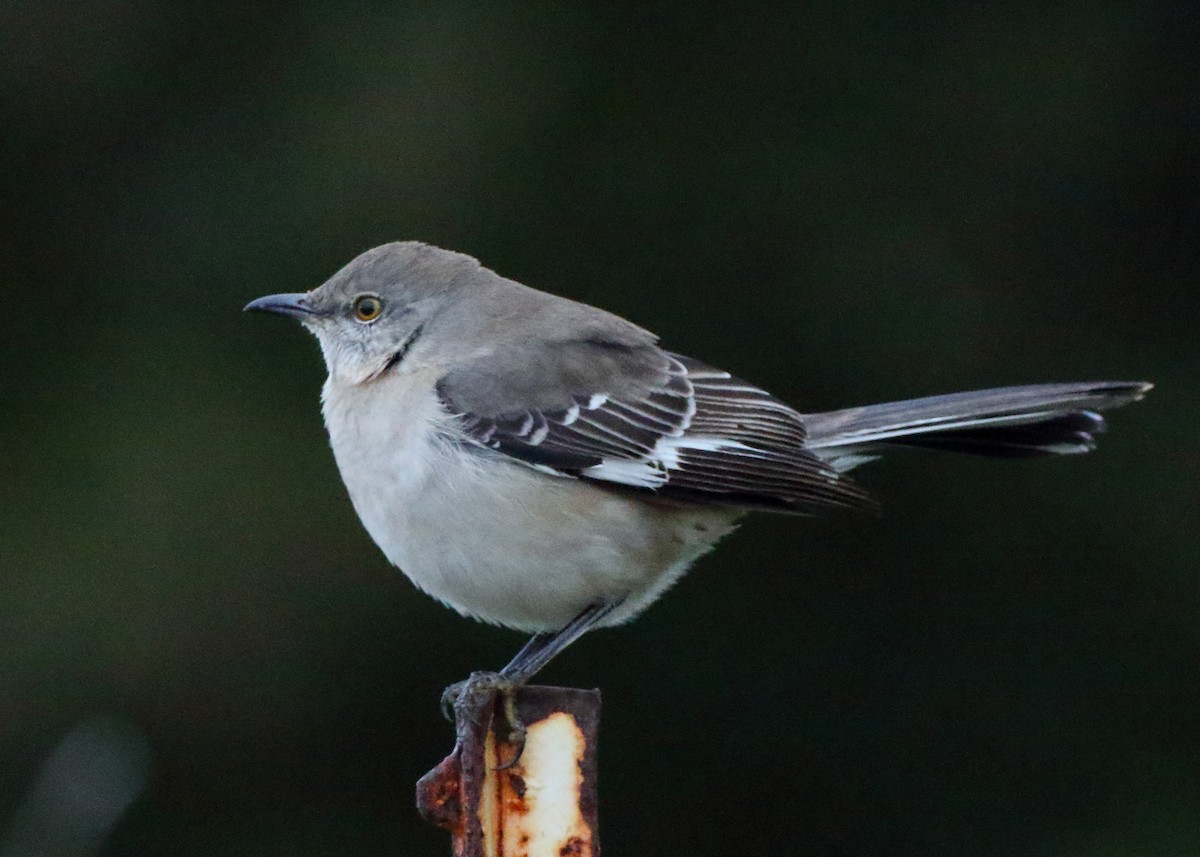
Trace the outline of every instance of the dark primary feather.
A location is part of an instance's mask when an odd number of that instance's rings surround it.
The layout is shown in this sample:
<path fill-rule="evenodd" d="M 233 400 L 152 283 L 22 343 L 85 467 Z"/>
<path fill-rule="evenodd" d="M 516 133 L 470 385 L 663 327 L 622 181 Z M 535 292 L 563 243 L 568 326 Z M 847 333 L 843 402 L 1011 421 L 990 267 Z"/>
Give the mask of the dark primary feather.
<path fill-rule="evenodd" d="M 1036 422 L 1018 425 L 954 430 L 939 429 L 929 433 L 897 438 L 889 442 L 895 445 L 935 449 L 1002 458 L 1022 458 L 1088 452 L 1095 448 L 1096 436 L 1106 430 L 1106 422 L 1099 414 L 1088 411 L 1062 413 Z"/>
<path fill-rule="evenodd" d="M 622 490 L 644 493 L 672 502 L 714 504 L 792 511 L 810 511 L 824 507 L 871 507 L 873 503 L 857 485 L 804 447 L 806 431 L 798 413 L 763 390 L 692 359 L 646 347 L 632 354 L 591 342 L 585 352 L 628 363 L 635 371 L 586 384 L 563 383 L 583 373 L 560 369 L 552 386 L 542 374 L 539 389 L 514 396 L 494 387 L 488 392 L 492 401 L 537 401 L 543 405 L 488 413 L 486 408 L 471 406 L 469 391 L 479 376 L 464 385 L 451 372 L 437 387 L 445 407 L 461 417 L 461 428 L 472 441 L 531 465 Z M 493 363 L 486 372 L 491 384 L 504 384 L 513 372 L 521 378 L 510 389 L 528 383 L 530 377 L 506 358 L 503 369 Z M 559 350 L 558 357 L 577 358 L 576 342 L 563 349 L 541 342 L 539 352 Z"/>

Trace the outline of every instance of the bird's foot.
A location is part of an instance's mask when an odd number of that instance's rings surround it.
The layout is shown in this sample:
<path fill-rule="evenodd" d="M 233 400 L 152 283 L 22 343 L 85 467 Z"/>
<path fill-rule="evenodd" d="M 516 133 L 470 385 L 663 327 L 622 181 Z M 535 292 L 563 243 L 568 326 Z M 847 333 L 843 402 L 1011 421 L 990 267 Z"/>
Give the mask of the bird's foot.
<path fill-rule="evenodd" d="M 473 707 L 471 703 L 475 702 L 483 695 L 511 693 L 516 690 L 516 683 L 504 677 L 499 673 L 486 671 L 477 671 L 472 673 L 468 679 L 457 682 L 445 688 L 441 697 L 441 705 L 443 714 L 449 722 L 454 722 L 456 712 L 460 706 Z"/>
<path fill-rule="evenodd" d="M 519 759 L 524 746 L 526 729 L 516 710 L 515 695 L 523 683 L 513 680 L 495 672 L 478 671 L 472 673 L 469 678 L 451 685 L 444 690 L 441 699 L 442 712 L 447 719 L 454 723 L 456 713 L 463 707 L 469 710 L 478 710 L 480 697 L 494 697 L 498 703 L 492 729 L 498 740 L 516 747 L 513 758 L 499 767 L 508 768 L 515 764 Z"/>

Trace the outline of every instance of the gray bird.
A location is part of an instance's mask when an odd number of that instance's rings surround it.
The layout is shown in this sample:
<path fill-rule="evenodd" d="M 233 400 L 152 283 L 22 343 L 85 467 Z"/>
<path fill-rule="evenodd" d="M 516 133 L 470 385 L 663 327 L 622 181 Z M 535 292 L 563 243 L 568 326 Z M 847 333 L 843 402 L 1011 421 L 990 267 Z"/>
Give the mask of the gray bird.
<path fill-rule="evenodd" d="M 1105 423 L 1097 411 L 1139 400 L 1151 384 L 1113 381 L 1031 385 L 952 394 L 813 414 L 800 413 L 760 388 L 695 359 L 663 350 L 652 333 L 608 312 L 526 287 L 483 267 L 473 257 L 415 242 L 397 242 L 364 252 L 313 292 L 260 297 L 245 308 L 293 316 L 317 336 L 328 371 L 321 401 L 335 458 L 358 516 L 383 553 L 422 590 L 465 615 L 535 635 L 499 674 L 475 674 L 473 683 L 510 689 L 525 682 L 566 646 L 592 628 L 620 624 L 636 617 L 751 510 L 807 514 L 830 508 L 872 508 L 873 502 L 844 472 L 896 447 L 932 448 L 1007 458 L 1088 452 Z"/>

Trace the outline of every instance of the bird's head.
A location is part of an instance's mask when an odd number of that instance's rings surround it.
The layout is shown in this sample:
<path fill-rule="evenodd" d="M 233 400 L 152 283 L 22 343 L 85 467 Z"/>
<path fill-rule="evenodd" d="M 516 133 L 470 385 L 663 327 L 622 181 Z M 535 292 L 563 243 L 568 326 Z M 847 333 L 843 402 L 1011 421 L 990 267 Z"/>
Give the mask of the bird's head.
<path fill-rule="evenodd" d="M 297 319 L 318 338 L 330 377 L 348 383 L 361 383 L 377 377 L 404 357 L 417 342 L 424 328 L 463 290 L 463 285 L 481 268 L 475 258 L 413 241 L 388 243 L 359 255 L 319 287 L 309 292 L 269 295 L 250 302 L 244 309 L 286 315 Z"/>

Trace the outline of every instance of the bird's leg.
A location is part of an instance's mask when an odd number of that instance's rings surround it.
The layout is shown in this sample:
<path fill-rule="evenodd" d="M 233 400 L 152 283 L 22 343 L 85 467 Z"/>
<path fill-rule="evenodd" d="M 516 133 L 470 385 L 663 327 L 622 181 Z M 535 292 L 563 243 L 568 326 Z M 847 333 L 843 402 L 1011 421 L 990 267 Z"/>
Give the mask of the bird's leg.
<path fill-rule="evenodd" d="M 525 728 L 516 713 L 515 692 L 545 666 L 560 652 L 610 614 L 622 601 L 618 600 L 590 605 L 557 631 L 537 633 L 528 641 L 511 661 L 498 672 L 474 672 L 467 680 L 456 683 L 446 688 L 441 699 L 443 713 L 450 719 L 460 700 L 468 699 L 479 693 L 496 693 L 499 698 L 503 723 L 498 725 L 507 731 L 507 740 L 518 747 L 516 755 L 506 766 L 511 766 L 519 757 L 524 741 Z"/>

